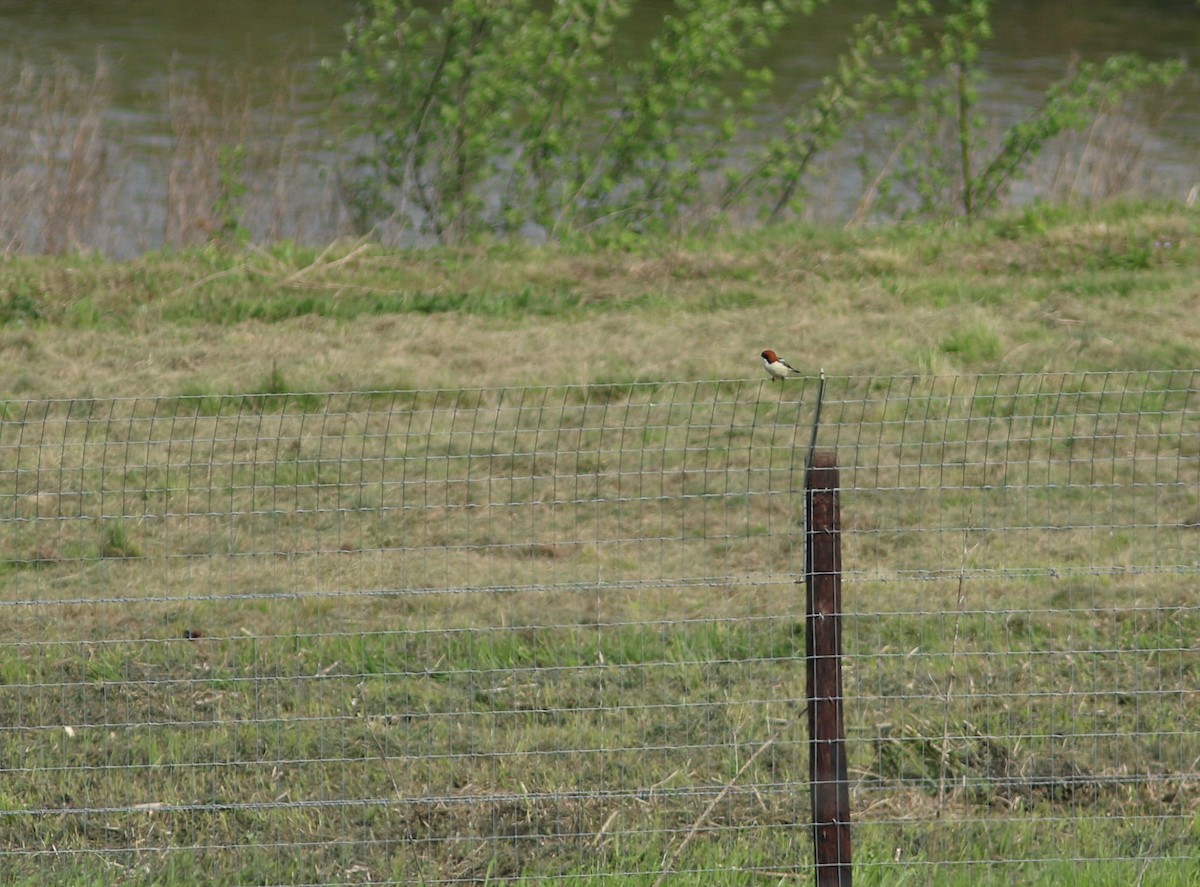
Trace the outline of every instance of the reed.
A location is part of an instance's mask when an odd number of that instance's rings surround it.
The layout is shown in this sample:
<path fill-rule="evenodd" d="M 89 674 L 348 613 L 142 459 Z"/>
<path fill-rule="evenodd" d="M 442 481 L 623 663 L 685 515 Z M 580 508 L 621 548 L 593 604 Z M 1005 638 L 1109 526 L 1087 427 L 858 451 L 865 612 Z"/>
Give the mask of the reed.
<path fill-rule="evenodd" d="M 40 72 L 27 65 L 0 71 L 0 195 L 5 210 L 0 214 L 0 241 L 6 251 L 61 253 L 88 247 L 112 184 L 111 150 L 104 137 L 103 122 L 111 103 L 111 78 L 108 64 L 99 55 L 91 72 L 80 72 L 60 57 L 55 59 L 47 70 Z"/>
<path fill-rule="evenodd" d="M 151 121 L 149 134 L 138 132 L 114 97 L 112 65 L 100 54 L 93 65 L 82 70 L 60 56 L 47 67 L 15 62 L 0 72 L 0 251 L 22 254 L 88 252 L 120 254 L 166 247 L 176 249 L 232 241 L 277 242 L 285 239 L 328 240 L 342 234 L 341 209 L 332 185 L 323 184 L 316 154 L 321 133 L 304 101 L 303 73 L 288 64 L 267 70 L 247 66 L 224 72 L 214 62 L 195 72 L 173 62 L 157 89 L 143 98 L 139 116 Z"/>

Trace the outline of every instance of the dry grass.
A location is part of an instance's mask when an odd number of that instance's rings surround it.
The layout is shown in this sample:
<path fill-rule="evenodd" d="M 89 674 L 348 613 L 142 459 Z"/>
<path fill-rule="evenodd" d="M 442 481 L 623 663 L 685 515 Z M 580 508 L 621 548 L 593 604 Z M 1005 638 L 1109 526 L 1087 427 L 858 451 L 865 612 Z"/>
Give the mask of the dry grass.
<path fill-rule="evenodd" d="M 0 68 L 0 195 L 5 209 L 0 224 L 0 252 L 6 254 L 129 253 L 135 250 L 183 248 L 251 239 L 265 242 L 335 235 L 341 230 L 341 209 L 332 187 L 319 184 L 309 139 L 301 133 L 308 110 L 299 101 L 299 74 L 287 63 L 266 70 L 248 67 L 187 73 L 173 67 L 163 79 L 162 93 L 147 97 L 146 117 L 160 122 L 164 131 L 132 132 L 136 124 L 114 112 L 110 68 L 102 54 L 91 69 L 79 70 L 60 58 L 47 68 L 11 63 Z"/>
<path fill-rule="evenodd" d="M 80 248 L 94 229 L 101 204 L 111 196 L 110 150 L 102 135 L 102 115 L 110 100 L 111 88 L 108 67 L 100 57 L 90 78 L 58 59 L 47 73 L 40 75 L 29 67 L 17 69 L 10 63 L 0 72 L 0 200 L 4 206 L 0 228 L 0 252 L 33 251 L 61 253 Z"/>

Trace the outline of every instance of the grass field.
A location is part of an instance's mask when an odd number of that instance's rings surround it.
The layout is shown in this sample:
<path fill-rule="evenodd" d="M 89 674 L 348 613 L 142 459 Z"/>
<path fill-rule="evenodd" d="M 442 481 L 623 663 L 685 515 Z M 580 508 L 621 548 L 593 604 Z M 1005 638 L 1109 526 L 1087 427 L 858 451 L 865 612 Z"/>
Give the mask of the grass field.
<path fill-rule="evenodd" d="M 845 525 L 847 697 L 858 884 L 1200 885 L 1200 652 L 1200 407 L 1196 371 L 1200 336 L 1200 215 L 1180 208 L 1113 208 L 1088 214 L 1036 209 L 973 229 L 780 230 L 589 255 L 513 246 L 397 254 L 364 246 L 151 256 L 127 263 L 11 257 L 0 268 L 0 607 L 1 867 L 10 883 L 114 884 L 447 882 L 598 883 L 779 884 L 810 881 L 799 489 L 816 393 L 815 376 L 772 386 L 756 358 L 768 346 L 809 371 L 828 371 L 821 444 L 839 452 Z"/>

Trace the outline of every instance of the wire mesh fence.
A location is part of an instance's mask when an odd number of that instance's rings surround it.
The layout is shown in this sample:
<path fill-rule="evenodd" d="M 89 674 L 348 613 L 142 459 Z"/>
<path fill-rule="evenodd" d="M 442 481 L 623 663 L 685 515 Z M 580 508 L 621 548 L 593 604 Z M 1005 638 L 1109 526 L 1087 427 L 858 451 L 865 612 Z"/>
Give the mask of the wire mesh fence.
<path fill-rule="evenodd" d="M 741 381 L 531 388 L 6 402 L 0 424 L 0 865 L 15 883 L 183 883 L 558 882 L 785 883 L 811 874 L 805 704 L 802 491 L 816 380 L 772 384 Z M 1200 390 L 1193 372 L 829 379 L 818 440 L 840 460 L 844 533 L 846 720 L 859 883 L 1036 883 L 1093 877 L 1077 883 L 1187 883 L 1197 869 L 1200 641 Z"/>

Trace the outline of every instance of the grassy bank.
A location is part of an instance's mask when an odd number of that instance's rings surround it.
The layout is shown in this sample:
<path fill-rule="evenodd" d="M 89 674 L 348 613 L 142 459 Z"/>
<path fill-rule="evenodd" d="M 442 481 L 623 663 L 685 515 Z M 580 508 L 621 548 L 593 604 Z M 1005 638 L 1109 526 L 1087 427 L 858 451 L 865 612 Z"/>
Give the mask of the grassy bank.
<path fill-rule="evenodd" d="M 401 254 L 345 244 L 328 250 L 158 255 L 118 264 L 89 259 L 8 259 L 0 269 L 0 396 L 6 403 L 0 450 L 0 640 L 3 867 L 12 883 L 116 884 L 432 882 L 635 883 L 742 884 L 808 880 L 809 840 L 795 458 L 812 407 L 813 379 L 771 386 L 756 356 L 769 345 L 801 367 L 858 376 L 830 393 L 827 423 L 844 422 L 849 728 L 861 884 L 1196 884 L 1196 579 L 1196 376 L 1200 353 L 1198 215 L 1178 208 L 1124 208 L 1093 215 L 1033 211 L 973 229 L 788 230 L 590 254 L 520 247 Z M 1075 376 L 1024 389 L 1012 378 L 959 389 L 938 373 L 1121 370 L 1113 384 Z M 26 405 L 23 399 L 166 396 L 167 400 Z M 511 385 L 553 386 L 530 394 L 476 390 Z M 916 379 L 894 391 L 868 374 Z"/>
<path fill-rule="evenodd" d="M 881 230 L 779 230 L 698 241 L 642 244 L 627 252 L 569 253 L 559 249 L 526 247 L 399 253 L 346 244 L 319 253 L 285 247 L 233 255 L 211 252 L 153 255 L 119 264 L 88 258 L 8 258 L 0 268 L 0 393 L 12 397 L 210 393 L 267 390 L 346 390 L 755 377 L 758 351 L 770 346 L 804 369 L 850 373 L 1138 369 L 1194 367 L 1200 350 L 1200 313 L 1196 309 L 1200 214 L 1177 208 L 1116 208 L 1092 215 L 1038 209 L 973 228 L 893 227 Z"/>

